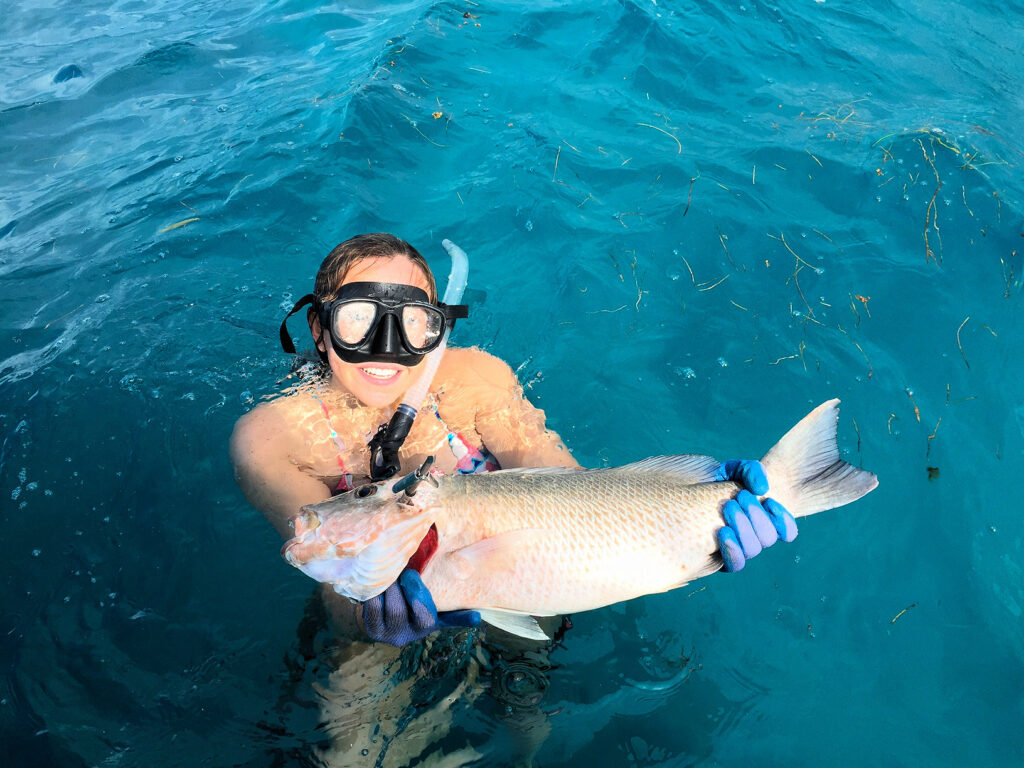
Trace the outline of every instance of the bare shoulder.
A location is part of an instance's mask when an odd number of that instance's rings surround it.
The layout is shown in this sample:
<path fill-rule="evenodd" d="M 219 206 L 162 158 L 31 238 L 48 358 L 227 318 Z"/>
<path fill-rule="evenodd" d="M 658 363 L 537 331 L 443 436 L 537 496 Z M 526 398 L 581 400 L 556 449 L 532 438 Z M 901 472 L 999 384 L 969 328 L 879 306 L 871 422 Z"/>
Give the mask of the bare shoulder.
<path fill-rule="evenodd" d="M 452 348 L 446 351 L 441 365 L 440 380 L 449 385 L 453 384 L 478 390 L 493 390 L 497 393 L 511 394 L 519 385 L 514 373 L 506 362 L 495 356 L 476 347 L 468 348 Z"/>
<path fill-rule="evenodd" d="M 294 393 L 263 402 L 237 420 L 231 436 L 230 447 L 232 460 L 236 465 L 271 456 L 283 456 L 291 454 L 302 440 L 297 428 L 315 407 L 315 401 L 305 393 Z"/>
<path fill-rule="evenodd" d="M 325 474 L 316 460 L 308 436 L 310 419 L 316 418 L 316 402 L 308 392 L 294 391 L 259 405 L 237 421 L 230 440 L 230 454 L 236 480 L 249 502 L 264 514 L 285 539 L 293 535 L 288 523 L 305 504 L 317 503 L 329 497 L 330 491 L 324 481 Z"/>

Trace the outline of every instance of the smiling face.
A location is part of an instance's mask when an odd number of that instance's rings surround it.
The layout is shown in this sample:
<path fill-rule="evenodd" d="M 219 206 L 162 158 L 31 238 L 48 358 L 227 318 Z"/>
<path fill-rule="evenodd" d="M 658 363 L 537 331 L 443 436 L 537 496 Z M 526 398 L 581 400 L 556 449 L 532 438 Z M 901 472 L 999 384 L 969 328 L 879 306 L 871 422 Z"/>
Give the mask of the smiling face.
<path fill-rule="evenodd" d="M 326 354 L 335 384 L 352 394 L 364 405 L 377 408 L 381 408 L 396 403 L 416 379 L 420 369 L 419 365 L 411 367 L 389 362 L 372 362 L 348 363 L 339 358 L 330 341 L 329 332 L 325 330 L 323 338 L 317 342 L 318 348 Z M 353 283 L 385 283 L 406 285 L 421 289 L 429 293 L 431 287 L 422 269 L 405 255 L 364 259 L 354 264 L 345 275 L 341 286 Z M 316 322 L 313 329 L 314 339 L 319 339 L 320 323 Z"/>

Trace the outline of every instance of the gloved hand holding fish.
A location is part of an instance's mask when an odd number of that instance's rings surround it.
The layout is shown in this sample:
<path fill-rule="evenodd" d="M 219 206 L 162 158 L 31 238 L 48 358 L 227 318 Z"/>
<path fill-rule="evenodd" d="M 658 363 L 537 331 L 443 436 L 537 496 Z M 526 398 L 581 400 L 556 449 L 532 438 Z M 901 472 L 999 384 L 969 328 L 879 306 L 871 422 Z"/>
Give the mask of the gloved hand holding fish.
<path fill-rule="evenodd" d="M 658 456 L 615 468 L 581 470 L 560 468 L 516 469 L 479 474 L 434 476 L 425 471 L 363 487 L 304 509 L 294 521 L 295 536 L 283 546 L 283 557 L 303 572 L 353 600 L 364 601 L 383 593 L 408 566 L 418 570 L 439 612 L 466 609 L 479 611 L 484 621 L 525 637 L 545 638 L 532 617 L 575 613 L 678 587 L 723 568 L 719 537 L 723 509 L 743 487 L 736 482 L 719 480 L 721 463 L 705 455 Z M 796 519 L 858 500 L 877 486 L 877 477 L 840 459 L 836 442 L 838 399 L 821 404 L 788 432 L 761 460 L 773 498 Z"/>

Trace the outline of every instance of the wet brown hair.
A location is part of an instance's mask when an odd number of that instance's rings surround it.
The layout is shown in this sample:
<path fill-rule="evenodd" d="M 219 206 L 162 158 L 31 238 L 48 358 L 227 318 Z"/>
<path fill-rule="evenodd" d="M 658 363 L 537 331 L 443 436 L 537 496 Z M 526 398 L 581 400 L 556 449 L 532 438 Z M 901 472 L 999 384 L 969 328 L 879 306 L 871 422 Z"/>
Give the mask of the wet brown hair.
<path fill-rule="evenodd" d="M 370 233 L 355 236 L 334 247 L 321 264 L 316 276 L 313 293 L 316 301 L 307 311 L 307 321 L 312 332 L 320 303 L 334 299 L 349 271 L 358 263 L 365 260 L 398 256 L 405 256 L 422 271 L 427 281 L 427 293 L 431 303 L 437 302 L 437 291 L 435 278 L 425 258 L 409 243 L 389 233 Z M 322 362 L 327 363 L 327 354 L 318 347 L 324 336 L 321 328 L 316 351 Z"/>
<path fill-rule="evenodd" d="M 336 246 L 322 262 L 315 279 L 314 294 L 319 301 L 326 301 L 335 297 L 347 274 L 355 264 L 363 260 L 396 256 L 404 256 L 414 263 L 423 272 L 428 284 L 428 295 L 431 302 L 437 302 L 437 292 L 435 279 L 424 257 L 409 243 L 393 235 L 385 233 L 369 233 L 355 236 Z"/>

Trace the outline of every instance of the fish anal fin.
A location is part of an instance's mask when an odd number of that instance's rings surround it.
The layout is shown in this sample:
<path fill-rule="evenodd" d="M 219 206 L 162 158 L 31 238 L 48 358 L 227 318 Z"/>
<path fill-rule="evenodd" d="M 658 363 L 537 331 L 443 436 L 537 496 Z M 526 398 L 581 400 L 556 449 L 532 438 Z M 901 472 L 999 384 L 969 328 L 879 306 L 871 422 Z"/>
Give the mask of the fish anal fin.
<path fill-rule="evenodd" d="M 707 557 L 707 559 L 696 568 L 685 571 L 679 582 L 673 584 L 664 591 L 680 588 L 691 582 L 717 572 L 723 568 L 724 562 L 720 551 L 715 551 Z"/>
<path fill-rule="evenodd" d="M 480 609 L 481 620 L 508 633 L 525 638 L 545 642 L 551 639 L 542 629 L 534 617 L 528 614 L 502 609 Z"/>
<path fill-rule="evenodd" d="M 707 560 L 691 572 L 687 574 L 686 581 L 692 581 L 710 575 L 719 571 L 724 567 L 724 562 L 720 551 L 716 551 L 709 555 Z"/>

